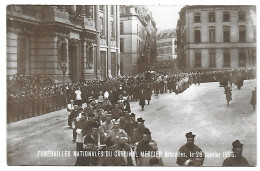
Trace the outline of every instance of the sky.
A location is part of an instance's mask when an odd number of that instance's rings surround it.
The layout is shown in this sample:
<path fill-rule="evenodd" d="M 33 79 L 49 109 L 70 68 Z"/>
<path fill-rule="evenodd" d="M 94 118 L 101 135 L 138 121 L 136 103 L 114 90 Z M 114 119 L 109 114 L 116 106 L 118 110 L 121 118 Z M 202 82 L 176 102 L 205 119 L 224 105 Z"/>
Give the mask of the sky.
<path fill-rule="evenodd" d="M 151 6 L 146 6 L 152 13 L 153 19 L 155 20 L 158 31 L 165 29 L 174 28 L 176 28 L 178 19 L 179 19 L 179 12 L 183 6 L 181 5 L 155 5 Z"/>

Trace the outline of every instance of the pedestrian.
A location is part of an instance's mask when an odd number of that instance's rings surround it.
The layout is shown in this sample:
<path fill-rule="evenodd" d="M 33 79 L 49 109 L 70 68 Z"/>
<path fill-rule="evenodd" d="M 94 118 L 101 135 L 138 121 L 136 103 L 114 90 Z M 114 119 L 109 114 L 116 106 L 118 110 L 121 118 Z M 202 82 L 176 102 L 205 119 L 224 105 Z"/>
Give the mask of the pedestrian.
<path fill-rule="evenodd" d="M 255 111 L 256 103 L 256 88 L 255 86 L 255 90 L 252 91 L 252 95 L 250 103 L 253 107 L 254 112 Z"/>
<path fill-rule="evenodd" d="M 229 85 L 228 83 L 224 88 L 224 94 L 226 94 L 226 97 L 227 105 L 229 105 L 229 103 L 232 99 L 232 89 Z"/>
<path fill-rule="evenodd" d="M 189 166 L 193 165 L 193 161 L 194 162 L 192 157 L 197 154 L 199 153 L 197 152 L 202 152 L 201 148 L 194 144 L 194 139 L 196 135 L 192 134 L 192 132 L 188 132 L 190 133 L 186 133 L 187 143 L 180 148 L 178 153 L 180 154 L 184 154 L 182 156 L 178 156 L 177 158 L 177 162 L 176 163 L 180 166 Z"/>
<path fill-rule="evenodd" d="M 143 89 L 142 89 L 140 94 L 140 98 L 139 105 L 141 106 L 141 110 L 144 111 L 145 101 L 146 95 Z"/>
<path fill-rule="evenodd" d="M 243 148 L 243 144 L 241 144 L 239 140 L 237 140 L 232 143 L 233 149 L 232 147 L 233 154 L 231 154 L 231 156 L 225 159 L 223 163 L 223 166 L 232 166 L 236 167 L 241 166 L 249 166 L 249 164 L 246 158 L 242 156 Z"/>
<path fill-rule="evenodd" d="M 145 90 L 146 100 L 148 101 L 147 105 L 149 105 L 151 99 L 152 91 L 151 87 L 149 83 L 147 83 L 147 86 Z"/>

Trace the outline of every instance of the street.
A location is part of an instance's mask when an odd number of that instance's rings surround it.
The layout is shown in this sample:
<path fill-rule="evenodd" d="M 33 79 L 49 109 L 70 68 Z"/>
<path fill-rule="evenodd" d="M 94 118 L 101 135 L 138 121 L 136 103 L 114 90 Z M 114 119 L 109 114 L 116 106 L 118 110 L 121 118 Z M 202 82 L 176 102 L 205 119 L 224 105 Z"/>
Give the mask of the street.
<path fill-rule="evenodd" d="M 205 153 L 221 153 L 220 157 L 205 157 L 204 166 L 221 166 L 225 157 L 222 156 L 222 152 L 228 152 L 232 150 L 232 142 L 238 139 L 243 145 L 243 156 L 247 158 L 250 166 L 256 166 L 256 112 L 252 110 L 252 106 L 250 105 L 251 93 L 256 85 L 256 80 L 246 80 L 241 90 L 239 90 L 234 85 L 232 89 L 233 96 L 229 106 L 227 106 L 223 87 L 219 87 L 219 83 L 203 83 L 199 85 L 193 85 L 182 93 L 175 95 L 174 93 L 160 94 L 158 99 L 153 96 L 150 105 L 146 105 L 143 112 L 137 102 L 131 102 L 131 110 L 136 114 L 136 118 L 141 117 L 145 120 L 145 125 L 149 128 L 152 133 L 152 137 L 157 143 L 159 150 L 163 152 L 177 152 L 180 147 L 186 143 L 185 133 L 190 132 L 195 133 L 195 144 L 199 146 Z M 39 157 L 37 152 L 50 150 L 57 151 L 72 151 L 76 150 L 76 144 L 72 142 L 72 129 L 67 127 L 67 110 L 62 110 L 31 118 L 12 123 L 7 125 L 7 157 L 8 165 L 59 165 L 66 166 L 75 164 L 76 159 L 73 155 L 69 157 L 64 156 L 56 157 Z M 177 157 L 165 157 L 163 154 L 163 161 L 165 166 L 177 166 L 176 161 Z"/>

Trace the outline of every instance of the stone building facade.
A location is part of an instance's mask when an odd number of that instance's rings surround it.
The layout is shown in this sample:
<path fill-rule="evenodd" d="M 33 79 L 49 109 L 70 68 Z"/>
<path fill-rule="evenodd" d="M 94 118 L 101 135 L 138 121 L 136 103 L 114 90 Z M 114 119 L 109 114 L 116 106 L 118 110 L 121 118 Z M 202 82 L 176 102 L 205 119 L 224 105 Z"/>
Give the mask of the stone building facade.
<path fill-rule="evenodd" d="M 62 69 L 65 65 L 67 69 L 65 76 L 66 82 L 74 82 L 95 79 L 102 77 L 113 76 L 118 76 L 120 56 L 119 49 L 120 44 L 119 29 L 119 6 L 113 5 L 56 5 L 52 6 L 48 5 L 9 5 L 7 9 L 7 75 L 10 76 L 15 74 L 26 75 L 48 75 L 53 76 L 56 81 L 61 82 L 63 75 Z"/>
<path fill-rule="evenodd" d="M 157 59 L 158 61 L 169 60 L 176 59 L 177 55 L 175 53 L 175 49 L 176 33 L 176 29 L 165 29 L 167 30 L 163 30 L 158 33 L 157 34 L 157 52 L 158 54 Z"/>
<path fill-rule="evenodd" d="M 156 24 L 152 17 L 152 13 L 145 6 L 122 5 L 120 8 L 120 47 L 121 55 L 120 53 L 121 59 L 121 71 L 123 75 L 133 75 L 149 70 L 149 68 L 156 60 L 157 51 L 156 46 L 156 34 L 157 30 L 156 28 Z"/>
<path fill-rule="evenodd" d="M 199 6 L 184 6 L 179 13 L 179 18 L 177 26 L 177 39 L 176 43 L 177 47 L 176 49 L 179 68 L 185 71 L 200 70 L 236 69 L 246 67 L 256 67 L 256 6 Z"/>

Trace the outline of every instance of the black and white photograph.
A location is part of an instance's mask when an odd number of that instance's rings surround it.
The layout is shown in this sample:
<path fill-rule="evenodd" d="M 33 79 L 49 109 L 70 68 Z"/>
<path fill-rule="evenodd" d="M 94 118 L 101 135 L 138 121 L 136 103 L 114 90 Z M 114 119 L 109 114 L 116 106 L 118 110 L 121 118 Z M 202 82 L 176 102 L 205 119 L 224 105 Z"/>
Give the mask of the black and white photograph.
<path fill-rule="evenodd" d="M 6 166 L 84 166 L 99 167 L 103 166 L 158 167 L 257 167 L 257 161 L 257 109 L 257 18 L 257 4 L 242 4 L 186 4 L 180 5 L 170 4 L 136 4 L 107 2 L 103 4 L 85 1 L 65 3 L 53 1 L 51 5 L 33 2 L 29 4 L 5 3 L 6 13 L 5 43 L 5 53 L 2 57 L 5 63 L 6 101 L 5 125 L 6 129 Z"/>

